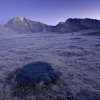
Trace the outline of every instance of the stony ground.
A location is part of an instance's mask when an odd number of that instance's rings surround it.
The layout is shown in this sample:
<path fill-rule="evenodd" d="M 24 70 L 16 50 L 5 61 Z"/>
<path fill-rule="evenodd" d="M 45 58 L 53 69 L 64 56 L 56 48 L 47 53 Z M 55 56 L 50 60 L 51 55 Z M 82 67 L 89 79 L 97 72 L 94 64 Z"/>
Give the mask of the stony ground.
<path fill-rule="evenodd" d="M 87 89 L 94 92 L 98 94 L 100 94 L 100 36 L 90 36 L 80 35 L 80 33 L 83 33 L 87 31 L 80 31 L 82 32 L 77 32 L 73 35 L 69 33 L 65 34 L 51 33 L 44 33 L 24 34 L 1 34 L 0 37 L 0 100 L 67 100 L 67 98 L 66 91 L 69 90 L 73 93 L 75 97 L 79 94 L 82 89 Z M 50 63 L 51 64 L 53 68 L 57 69 L 61 74 L 60 78 L 55 82 L 52 83 L 45 86 L 31 87 L 29 85 L 28 87 L 20 86 L 22 87 L 16 86 L 16 83 L 14 83 L 14 78 L 18 69 L 22 67 L 24 65 L 34 61 L 45 61 Z"/>

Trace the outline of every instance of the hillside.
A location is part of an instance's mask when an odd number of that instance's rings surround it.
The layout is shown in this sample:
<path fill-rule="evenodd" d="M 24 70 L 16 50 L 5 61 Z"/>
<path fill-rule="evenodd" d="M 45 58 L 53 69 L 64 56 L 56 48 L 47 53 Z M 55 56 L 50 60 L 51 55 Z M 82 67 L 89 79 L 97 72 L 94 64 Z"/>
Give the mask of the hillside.
<path fill-rule="evenodd" d="M 0 26 L 0 34 L 11 33 L 14 31 L 8 28 L 6 28 L 1 25 Z"/>
<path fill-rule="evenodd" d="M 21 18 L 16 17 L 8 21 L 6 25 L 4 25 L 5 27 L 15 30 L 13 31 L 21 32 L 25 32 L 25 33 L 29 32 L 33 33 L 42 32 L 46 32 L 44 31 L 48 32 L 46 31 L 51 31 L 51 26 L 49 26 L 40 22 L 32 21 L 28 19 L 24 18 L 23 19 Z"/>

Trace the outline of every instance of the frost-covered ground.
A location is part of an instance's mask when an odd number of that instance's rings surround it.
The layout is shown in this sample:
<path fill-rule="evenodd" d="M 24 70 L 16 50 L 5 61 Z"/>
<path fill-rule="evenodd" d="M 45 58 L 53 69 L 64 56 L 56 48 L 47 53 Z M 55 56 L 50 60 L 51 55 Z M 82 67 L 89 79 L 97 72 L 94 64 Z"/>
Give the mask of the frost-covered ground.
<path fill-rule="evenodd" d="M 83 89 L 87 89 L 91 91 L 95 92 L 99 94 L 100 92 L 100 36 L 81 36 L 80 33 L 83 33 L 87 31 L 79 31 L 81 32 L 77 32 L 73 35 L 69 33 L 65 34 L 49 33 L 44 33 L 24 34 L 1 34 L 0 37 L 0 100 L 67 100 L 66 95 L 66 91 L 69 90 L 76 96 Z M 24 65 L 34 61 L 45 61 L 50 63 L 55 69 L 59 70 L 61 74 L 62 74 L 60 78 L 56 83 L 52 83 L 48 86 L 47 87 L 33 90 L 34 91 L 33 95 L 31 94 L 32 95 L 27 94 L 20 98 L 21 94 L 22 93 L 18 94 L 15 89 L 17 88 L 13 87 L 14 83 L 13 81 L 16 70 Z"/>

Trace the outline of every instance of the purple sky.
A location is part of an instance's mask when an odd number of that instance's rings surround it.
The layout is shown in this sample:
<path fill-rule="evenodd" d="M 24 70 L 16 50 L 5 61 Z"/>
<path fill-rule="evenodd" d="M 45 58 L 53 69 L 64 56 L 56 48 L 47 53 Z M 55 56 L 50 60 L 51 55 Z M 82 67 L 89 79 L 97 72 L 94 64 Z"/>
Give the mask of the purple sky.
<path fill-rule="evenodd" d="M 68 18 L 89 18 L 100 19 L 100 0 L 0 0 L 0 24 L 4 24 L 9 20 L 15 17 L 19 17 L 21 18 L 26 17 L 28 19 L 35 21 L 39 21 L 49 25 L 55 25 L 59 22 L 64 21 Z"/>

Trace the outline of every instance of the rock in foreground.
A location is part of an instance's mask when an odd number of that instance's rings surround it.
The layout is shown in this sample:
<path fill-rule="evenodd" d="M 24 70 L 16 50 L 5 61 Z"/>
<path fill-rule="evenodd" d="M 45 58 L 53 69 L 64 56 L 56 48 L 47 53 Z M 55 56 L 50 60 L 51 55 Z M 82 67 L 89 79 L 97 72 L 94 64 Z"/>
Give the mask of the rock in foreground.
<path fill-rule="evenodd" d="M 49 63 L 45 62 L 37 61 L 39 62 L 34 62 L 26 65 L 21 68 L 17 73 L 15 80 L 18 84 L 23 85 L 31 85 L 44 84 L 49 83 L 57 79 L 60 75 L 60 74 L 57 70 L 53 69 Z"/>

